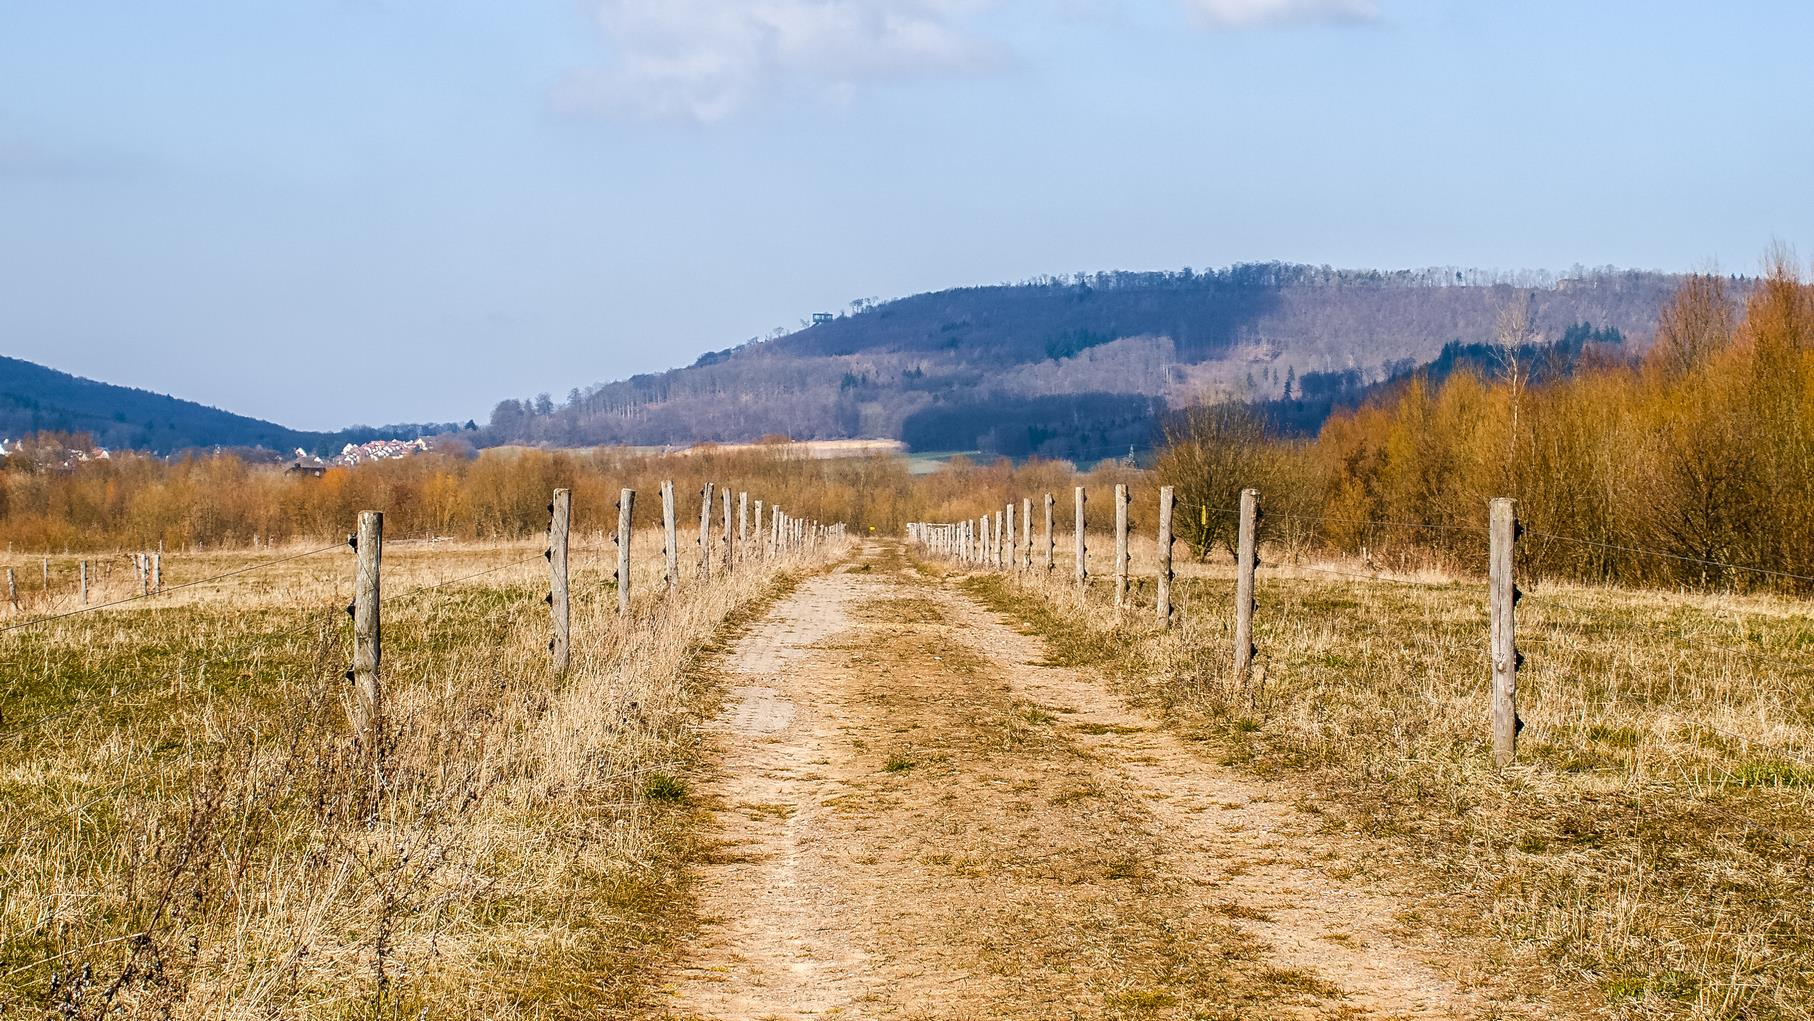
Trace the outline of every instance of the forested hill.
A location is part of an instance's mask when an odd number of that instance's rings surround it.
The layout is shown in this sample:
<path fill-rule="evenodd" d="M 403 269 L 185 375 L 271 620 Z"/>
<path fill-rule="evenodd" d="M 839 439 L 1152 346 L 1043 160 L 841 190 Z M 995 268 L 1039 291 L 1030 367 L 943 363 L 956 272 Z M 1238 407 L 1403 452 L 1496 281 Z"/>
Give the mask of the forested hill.
<path fill-rule="evenodd" d="M 452 426 L 359 427 L 332 433 L 293 430 L 274 423 L 145 390 L 109 384 L 71 375 L 20 359 L 0 356 L 0 439 L 47 431 L 88 434 L 97 445 L 113 449 L 132 449 L 166 453 L 194 448 L 259 447 L 284 454 L 298 447 L 318 453 L 338 451 L 344 443 L 394 436 L 410 438 L 423 433 L 442 431 Z"/>
<path fill-rule="evenodd" d="M 1017 284 L 956 289 L 880 303 L 860 301 L 826 321 L 706 355 L 688 367 L 572 391 L 564 405 L 543 398 L 499 403 L 486 433 L 490 442 L 673 444 L 749 440 L 773 433 L 800 438 L 894 437 L 917 449 L 1095 457 L 1147 446 L 1165 408 L 1212 398 L 1281 399 L 1306 374 L 1323 386 L 1336 373 L 1350 392 L 1436 358 L 1447 344 L 1490 344 L 1503 309 L 1527 308 L 1533 333 L 1525 340 L 1539 344 L 1585 329 L 1643 348 L 1654 332 L 1657 312 L 1680 278 L 1662 274 L 1601 270 L 1554 278 L 1539 275 L 1501 276 L 1447 269 L 1386 273 L 1264 263 L 1204 272 L 1078 274 Z"/>

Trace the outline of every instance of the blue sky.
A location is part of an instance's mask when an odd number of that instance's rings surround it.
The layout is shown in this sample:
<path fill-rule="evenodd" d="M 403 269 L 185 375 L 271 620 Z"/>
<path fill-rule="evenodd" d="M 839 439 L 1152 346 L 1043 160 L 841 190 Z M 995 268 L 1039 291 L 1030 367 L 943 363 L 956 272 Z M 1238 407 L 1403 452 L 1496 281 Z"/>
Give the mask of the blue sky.
<path fill-rule="evenodd" d="M 1418 0 L 328 0 L 151 3 L 0 0 L 0 351 L 89 376 L 165 391 L 301 427 L 486 417 L 493 402 L 669 367 L 856 299 L 1077 270 L 1200 267 L 1266 259 L 1377 267 L 1444 265 L 1565 269 L 1574 264 L 1751 271 L 1769 243 L 1814 238 L 1813 6 L 1799 3 L 1471 3 Z"/>

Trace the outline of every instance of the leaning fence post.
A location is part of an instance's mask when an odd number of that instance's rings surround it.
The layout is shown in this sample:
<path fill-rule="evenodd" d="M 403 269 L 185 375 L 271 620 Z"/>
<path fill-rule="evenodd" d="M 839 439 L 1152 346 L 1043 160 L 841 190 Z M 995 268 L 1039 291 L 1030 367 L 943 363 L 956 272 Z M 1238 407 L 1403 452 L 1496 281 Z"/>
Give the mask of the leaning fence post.
<path fill-rule="evenodd" d="M 376 756 L 381 748 L 382 722 L 380 581 L 383 516 L 381 512 L 363 510 L 359 515 L 354 545 L 356 556 L 354 603 L 352 608 L 354 645 L 352 678 L 355 689 L 355 710 L 353 722 L 356 734 L 371 755 Z"/>
<path fill-rule="evenodd" d="M 6 568 L 6 584 L 9 603 L 15 611 L 19 609 L 19 602 L 13 567 Z"/>
<path fill-rule="evenodd" d="M 1157 570 L 1156 593 L 1156 614 L 1159 626 L 1163 629 L 1170 629 L 1172 613 L 1171 601 L 1173 576 L 1173 545 L 1172 520 L 1174 505 L 1174 486 L 1162 486 L 1159 490 L 1158 518 L 1156 534 Z"/>
<path fill-rule="evenodd" d="M 628 614 L 630 608 L 632 568 L 631 554 L 635 490 L 628 488 L 620 490 L 620 498 L 618 502 L 617 557 L 616 577 L 618 610 L 620 614 Z"/>
<path fill-rule="evenodd" d="M 1252 638 L 1253 617 L 1255 606 L 1255 571 L 1257 564 L 1256 524 L 1258 513 L 1258 491 L 1250 488 L 1241 491 L 1236 558 L 1237 572 L 1235 600 L 1236 620 L 1234 641 L 1235 673 L 1237 683 L 1245 690 L 1250 686 L 1252 662 L 1256 651 Z"/>
<path fill-rule="evenodd" d="M 79 565 L 79 587 L 80 601 L 82 605 L 87 605 L 88 601 L 88 561 L 82 560 Z"/>
<path fill-rule="evenodd" d="M 557 488 L 553 492 L 549 508 L 551 519 L 546 555 L 550 566 L 551 585 L 547 601 L 551 609 L 552 636 L 549 646 L 553 673 L 557 677 L 565 677 L 570 661 L 569 539 L 571 515 L 571 495 L 569 489 Z"/>
<path fill-rule="evenodd" d="M 1114 603 L 1117 608 L 1124 607 L 1127 601 L 1129 576 L 1129 537 L 1128 490 L 1126 484 L 1116 484 L 1114 491 L 1115 513 L 1114 586 Z"/>
<path fill-rule="evenodd" d="M 1514 572 L 1514 549 L 1519 529 L 1513 499 L 1497 498 L 1490 502 L 1490 558 L 1489 563 L 1490 631 L 1492 682 L 1492 736 L 1494 760 L 1498 767 L 1509 766 L 1514 760 L 1517 736 L 1522 725 L 1516 711 L 1516 679 L 1520 661 L 1515 638 L 1515 607 L 1522 594 L 1516 587 Z"/>
<path fill-rule="evenodd" d="M 660 487 L 663 503 L 663 522 L 665 542 L 664 551 L 667 590 L 671 592 L 678 586 L 678 561 L 675 492 L 672 480 L 665 480 Z"/>
<path fill-rule="evenodd" d="M 1086 586 L 1088 581 L 1085 507 L 1086 499 L 1085 487 L 1079 485 L 1075 490 L 1074 531 L 1074 576 L 1076 584 L 1080 587 Z"/>

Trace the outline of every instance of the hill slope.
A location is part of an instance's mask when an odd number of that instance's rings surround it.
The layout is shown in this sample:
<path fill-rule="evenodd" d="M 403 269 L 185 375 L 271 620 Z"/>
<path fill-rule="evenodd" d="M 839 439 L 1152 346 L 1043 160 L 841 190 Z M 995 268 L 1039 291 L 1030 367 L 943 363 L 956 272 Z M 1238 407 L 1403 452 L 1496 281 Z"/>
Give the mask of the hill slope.
<path fill-rule="evenodd" d="M 1274 399 L 1305 373 L 1356 373 L 1361 386 L 1437 357 L 1446 343 L 1490 343 L 1501 308 L 1528 303 L 1539 341 L 1558 340 L 1571 329 L 1611 330 L 1641 348 L 1654 333 L 1657 311 L 1679 278 L 1661 274 L 1602 271 L 1560 279 L 1498 279 L 1449 269 L 1392 273 L 1267 264 L 1198 273 L 1104 273 L 930 293 L 872 305 L 780 337 L 706 355 L 689 367 L 588 388 L 559 407 L 505 400 L 495 409 L 487 437 L 493 442 L 669 444 L 749 440 L 775 432 L 799 438 L 893 437 L 917 449 L 979 449 L 1013 455 L 1102 456 L 1149 444 L 1155 423 L 1167 407 L 1223 396 Z"/>
<path fill-rule="evenodd" d="M 357 427 L 332 433 L 302 431 L 166 395 L 86 379 L 16 358 L 0 356 L 0 438 L 50 431 L 88 434 L 102 447 L 168 453 L 191 448 L 222 447 L 258 447 L 285 453 L 297 447 L 319 453 L 337 451 L 343 444 L 390 436 L 412 437 L 454 428 L 450 426 Z"/>

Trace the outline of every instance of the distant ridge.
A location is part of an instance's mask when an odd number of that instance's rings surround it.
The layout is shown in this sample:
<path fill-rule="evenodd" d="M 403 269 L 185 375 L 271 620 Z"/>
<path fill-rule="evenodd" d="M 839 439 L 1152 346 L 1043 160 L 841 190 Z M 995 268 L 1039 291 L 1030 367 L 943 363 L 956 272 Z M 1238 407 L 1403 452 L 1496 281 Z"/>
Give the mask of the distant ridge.
<path fill-rule="evenodd" d="M 83 378 L 17 358 L 0 356 L 0 437 L 17 438 L 25 434 L 50 431 L 89 434 L 99 446 L 167 454 L 190 449 L 222 447 L 260 448 L 285 454 L 298 447 L 315 453 L 335 452 L 346 443 L 393 436 L 408 438 L 454 429 L 453 424 L 431 426 L 359 427 L 330 433 L 298 430 L 179 398 Z"/>
<path fill-rule="evenodd" d="M 1568 275 L 1487 273 L 1449 268 L 1387 272 L 1269 263 L 1196 271 L 1078 273 L 1012 284 L 959 288 L 883 302 L 856 301 L 845 311 L 702 356 L 687 367 L 573 390 L 564 405 L 543 397 L 499 402 L 482 439 L 491 443 L 684 445 L 699 442 L 749 442 L 774 433 L 800 439 L 891 438 L 916 451 L 980 450 L 989 453 L 1095 459 L 1151 446 L 1168 409 L 1212 399 L 1290 400 L 1274 417 L 1295 432 L 1314 431 L 1330 406 L 1440 357 L 1446 346 L 1491 343 L 1499 313 L 1513 302 L 1527 306 L 1536 342 L 1546 346 L 1583 332 L 1620 339 L 1633 353 L 1649 346 L 1660 308 L 1682 278 L 1668 274 L 1608 269 L 1574 271 Z"/>

